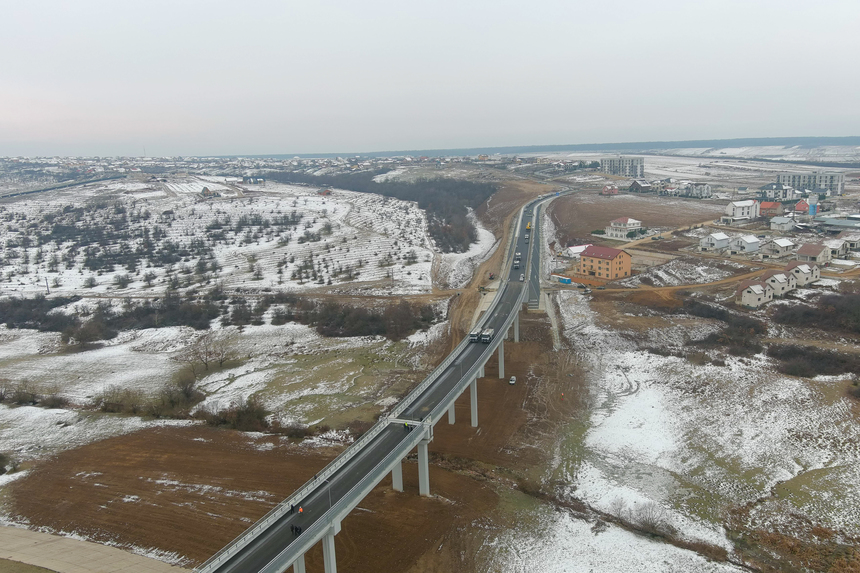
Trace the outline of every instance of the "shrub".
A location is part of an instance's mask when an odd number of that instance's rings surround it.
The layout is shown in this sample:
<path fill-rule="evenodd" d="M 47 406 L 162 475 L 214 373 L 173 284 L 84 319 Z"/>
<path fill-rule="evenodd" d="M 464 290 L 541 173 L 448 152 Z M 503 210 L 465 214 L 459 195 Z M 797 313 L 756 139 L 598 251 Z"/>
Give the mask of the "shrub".
<path fill-rule="evenodd" d="M 46 408 L 53 409 L 65 408 L 69 404 L 69 400 L 55 392 L 42 399 L 40 405 Z"/>
<path fill-rule="evenodd" d="M 808 346 L 788 345 L 770 345 L 767 355 L 780 361 L 778 370 L 785 374 L 802 377 L 812 377 L 818 375 L 835 375 L 856 372 L 860 371 L 860 356 Z"/>
<path fill-rule="evenodd" d="M 11 398 L 14 403 L 18 405 L 33 405 L 37 404 L 39 400 L 39 396 L 32 388 L 28 381 L 22 381 L 13 389 Z"/>
<path fill-rule="evenodd" d="M 266 418 L 270 413 L 256 396 L 251 396 L 243 401 L 231 403 L 229 407 L 215 412 L 209 411 L 202 414 L 208 425 L 219 426 L 226 426 L 234 430 L 253 432 L 261 432 L 269 428 L 269 424 Z"/>
<path fill-rule="evenodd" d="M 860 333 L 860 294 L 822 295 L 815 307 L 805 305 L 781 306 L 774 313 L 773 320 L 783 324 L 817 328 L 830 331 L 843 331 L 855 333 Z"/>
<path fill-rule="evenodd" d="M 0 453 L 0 475 L 2 475 L 6 473 L 6 467 L 9 463 L 9 459 L 6 455 L 1 452 Z"/>
<path fill-rule="evenodd" d="M 605 235 L 605 230 L 601 229 L 599 229 L 591 231 L 591 234 L 598 235 Z"/>

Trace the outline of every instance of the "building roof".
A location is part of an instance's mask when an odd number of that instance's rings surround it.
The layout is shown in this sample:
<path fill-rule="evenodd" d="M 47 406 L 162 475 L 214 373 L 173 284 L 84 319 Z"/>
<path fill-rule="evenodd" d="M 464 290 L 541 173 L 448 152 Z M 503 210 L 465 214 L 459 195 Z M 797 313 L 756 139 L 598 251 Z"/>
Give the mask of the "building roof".
<path fill-rule="evenodd" d="M 831 249 L 840 249 L 844 247 L 845 243 L 842 239 L 837 238 L 835 239 L 825 239 L 823 242 L 824 245 Z"/>
<path fill-rule="evenodd" d="M 586 244 L 584 245 L 580 245 L 568 247 L 567 252 L 572 256 L 580 256 L 582 252 L 593 244 Z"/>
<path fill-rule="evenodd" d="M 724 233 L 720 232 L 716 232 L 718 233 L 713 233 L 708 236 L 712 238 L 716 241 L 728 240 L 729 236 Z"/>
<path fill-rule="evenodd" d="M 739 296 L 742 292 L 748 288 L 755 294 L 761 295 L 765 294 L 767 289 L 773 290 L 772 287 L 765 282 L 753 280 L 746 280 L 741 282 L 737 289 L 736 294 Z"/>
<path fill-rule="evenodd" d="M 611 221 L 611 223 L 619 223 L 623 224 L 634 223 L 641 223 L 641 221 L 628 217 L 622 217 Z"/>
<path fill-rule="evenodd" d="M 789 248 L 793 246 L 794 246 L 794 244 L 791 240 L 783 238 L 779 238 L 777 239 L 773 239 L 772 242 L 778 246 L 782 248 Z"/>
<path fill-rule="evenodd" d="M 763 191 L 770 190 L 776 190 L 789 189 L 791 188 L 780 183 L 770 183 L 758 188 Z"/>
<path fill-rule="evenodd" d="M 799 248 L 797 252 L 798 255 L 811 256 L 817 256 L 823 252 L 826 248 L 823 244 L 813 243 L 806 243 Z"/>
<path fill-rule="evenodd" d="M 625 251 L 609 247 L 590 245 L 581 253 L 581 257 L 590 257 L 608 260 L 612 260 Z"/>
<path fill-rule="evenodd" d="M 853 231 L 842 231 L 836 236 L 840 239 L 848 241 L 856 241 L 860 240 L 860 232 L 856 231 L 852 232 Z"/>
<path fill-rule="evenodd" d="M 793 222 L 793 219 L 786 217 L 773 217 L 771 220 L 772 223 L 780 224 L 784 224 L 789 222 Z"/>
<path fill-rule="evenodd" d="M 745 200 L 741 201 L 734 201 L 730 204 L 736 207 L 750 207 L 754 205 L 757 201 L 755 200 Z"/>
<path fill-rule="evenodd" d="M 752 235 L 747 235 L 736 238 L 736 241 L 742 241 L 748 244 L 759 243 L 760 241 L 756 236 Z"/>
<path fill-rule="evenodd" d="M 784 270 L 786 271 L 790 271 L 796 268 L 798 268 L 802 273 L 807 274 L 811 273 L 813 268 L 818 266 L 814 263 L 809 263 L 798 261 L 790 261 L 786 266 Z"/>
<path fill-rule="evenodd" d="M 782 204 L 778 202 L 771 202 L 767 201 L 765 202 L 761 202 L 760 207 L 761 205 L 761 209 L 773 209 L 777 208 Z"/>
<path fill-rule="evenodd" d="M 767 281 L 772 279 L 776 282 L 781 283 L 788 281 L 788 277 L 784 270 L 773 269 L 775 270 L 769 270 L 764 273 L 761 278 L 762 281 Z"/>

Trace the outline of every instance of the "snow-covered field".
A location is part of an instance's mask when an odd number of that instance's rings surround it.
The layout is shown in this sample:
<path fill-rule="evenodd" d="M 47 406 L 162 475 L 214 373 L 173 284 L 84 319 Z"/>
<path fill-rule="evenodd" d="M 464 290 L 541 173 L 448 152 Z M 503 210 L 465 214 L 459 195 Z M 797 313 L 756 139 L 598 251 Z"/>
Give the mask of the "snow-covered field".
<path fill-rule="evenodd" d="M 776 374 L 771 361 L 762 354 L 749 358 L 726 357 L 726 366 L 696 365 L 682 358 L 658 356 L 639 349 L 639 345 L 669 347 L 680 345 L 685 337 L 698 338 L 719 328 L 705 321 L 668 316 L 664 327 L 633 335 L 603 327 L 581 294 L 561 291 L 558 295 L 565 335 L 586 361 L 591 395 L 587 429 L 582 440 L 562 440 L 550 478 L 562 480 L 558 495 L 575 497 L 604 512 L 630 517 L 646 504 L 655 503 L 663 514 L 661 519 L 687 540 L 699 540 L 732 550 L 722 525 L 726 509 L 754 503 L 750 526 L 786 524 L 797 517 L 856 536 L 860 528 L 860 431 L 845 397 L 831 388 L 840 379 L 810 380 Z M 657 545 L 614 528 L 595 536 L 586 525 L 561 515 L 546 519 L 545 530 L 527 536 L 512 535 L 498 540 L 497 558 L 506 571 L 727 571 L 735 569 L 707 563 L 669 545 Z"/>
<path fill-rule="evenodd" d="M 480 228 L 478 241 L 468 253 L 441 256 L 428 236 L 426 217 L 416 204 L 376 195 L 334 190 L 331 195 L 320 196 L 315 188 L 268 183 L 253 186 L 253 197 L 228 196 L 234 187 L 213 181 L 193 178 L 162 182 L 113 181 L 34 195 L 0 207 L 0 243 L 9 247 L 0 261 L 0 288 L 3 294 L 34 294 L 50 288 L 52 293 L 75 294 L 150 295 L 164 292 L 169 275 L 177 275 L 188 283 L 221 281 L 227 289 L 259 290 L 269 288 L 304 291 L 324 287 L 360 288 L 369 284 L 391 295 L 426 293 L 433 287 L 433 259 L 439 257 L 439 284 L 460 285 L 476 261 L 486 257 L 494 242 L 491 233 Z M 85 205 L 99 205 L 74 225 L 107 226 L 121 216 L 128 238 L 97 246 L 104 252 L 145 248 L 143 229 L 160 233 L 155 246 L 164 246 L 166 240 L 182 249 L 200 240 L 207 255 L 187 254 L 177 264 L 152 264 L 151 252 L 140 254 L 138 267 L 130 270 L 118 265 L 110 269 L 91 270 L 85 266 L 86 256 L 84 246 L 75 251 L 73 242 L 49 240 L 40 244 L 21 229 L 20 221 L 42 221 L 44 234 L 51 234 L 57 212 Z M 201 258 L 218 270 L 206 269 L 206 277 L 191 273 Z M 131 283 L 123 289 L 115 284 L 116 275 L 128 275 Z M 199 192 L 206 186 L 224 196 L 206 199 Z M 275 220 L 295 214 L 301 219 L 294 223 L 278 225 Z M 85 286 L 87 279 L 96 285 Z"/>
<path fill-rule="evenodd" d="M 626 287 L 635 287 L 644 283 L 654 286 L 677 286 L 687 284 L 700 284 L 713 282 L 733 276 L 732 268 L 739 270 L 748 268 L 740 264 L 727 261 L 721 263 L 719 268 L 709 261 L 699 261 L 695 259 L 678 258 L 661 265 L 651 267 L 639 274 L 616 282 L 615 284 Z"/>

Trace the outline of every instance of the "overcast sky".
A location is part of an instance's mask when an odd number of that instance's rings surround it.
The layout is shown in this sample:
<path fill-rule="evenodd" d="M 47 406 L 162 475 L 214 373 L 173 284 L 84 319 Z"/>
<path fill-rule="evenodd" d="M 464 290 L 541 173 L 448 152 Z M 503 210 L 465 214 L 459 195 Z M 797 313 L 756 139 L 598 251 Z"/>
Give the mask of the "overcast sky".
<path fill-rule="evenodd" d="M 334 152 L 740 137 L 860 135 L 860 3 L 856 0 L 729 0 L 471 1 L 252 0 L 234 1 L 0 0 L 0 155 L 143 155 L 197 155 Z"/>

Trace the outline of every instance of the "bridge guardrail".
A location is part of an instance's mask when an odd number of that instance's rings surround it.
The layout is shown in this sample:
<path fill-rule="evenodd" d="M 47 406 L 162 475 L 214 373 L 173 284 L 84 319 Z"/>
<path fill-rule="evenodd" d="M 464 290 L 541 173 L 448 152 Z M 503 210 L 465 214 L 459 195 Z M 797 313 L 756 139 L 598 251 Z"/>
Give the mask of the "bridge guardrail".
<path fill-rule="evenodd" d="M 388 417 L 396 417 L 419 397 L 460 354 L 469 343 L 469 337 L 465 337 L 446 358 L 421 384 L 410 392 L 386 417 L 381 419 L 363 435 L 321 470 L 315 479 L 310 480 L 288 498 L 277 505 L 248 529 L 194 570 L 200 573 L 210 573 L 215 566 L 232 557 L 248 544 L 259 533 L 284 515 L 292 505 L 303 499 L 335 472 L 347 463 L 370 441 L 382 432 L 388 424 Z M 506 281 L 504 285 L 497 293 L 484 315 L 484 322 L 490 316 L 503 297 L 508 285 Z M 511 248 L 516 244 L 517 236 L 516 227 L 521 219 L 521 214 L 514 222 L 515 227 L 505 253 L 507 260 Z M 451 393 L 446 396 L 446 400 Z"/>
<path fill-rule="evenodd" d="M 292 563 L 299 555 L 305 553 L 309 547 L 304 547 L 313 545 L 331 524 L 343 513 L 349 509 L 354 501 L 358 503 L 364 496 L 361 490 L 372 489 L 390 471 L 389 467 L 397 460 L 402 459 L 422 438 L 424 431 L 415 431 L 413 440 L 401 442 L 398 447 L 390 452 L 366 474 L 364 478 L 355 485 L 335 503 L 332 507 L 310 526 L 307 531 L 303 531 L 301 535 L 313 540 L 291 549 L 289 546 L 259 572 L 262 573 L 279 573 Z M 432 421 L 428 422 L 426 418 L 419 422 L 423 427 L 432 426 Z M 296 555 L 286 557 L 291 552 Z M 403 447 L 405 443 L 409 447 Z"/>
<path fill-rule="evenodd" d="M 470 380 L 477 372 L 485 361 L 483 359 L 494 353 L 500 344 L 490 345 L 481 356 L 481 360 L 479 360 L 468 370 L 466 374 L 454 388 L 452 388 L 430 413 L 431 423 L 447 411 L 449 402 L 453 399 L 455 400 L 464 391 L 465 387 L 462 380 Z M 513 322 L 516 313 L 512 313 L 504 322 L 500 332 L 504 335 Z M 514 304 L 514 308 L 523 304 L 527 290 L 524 287 L 520 295 Z M 502 342 L 505 339 L 501 338 Z"/>

